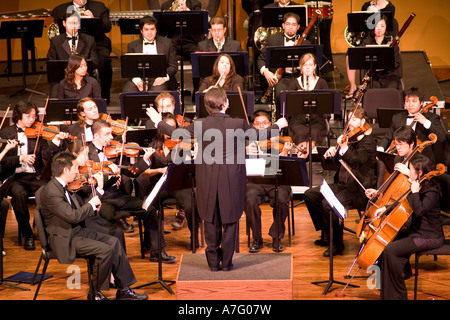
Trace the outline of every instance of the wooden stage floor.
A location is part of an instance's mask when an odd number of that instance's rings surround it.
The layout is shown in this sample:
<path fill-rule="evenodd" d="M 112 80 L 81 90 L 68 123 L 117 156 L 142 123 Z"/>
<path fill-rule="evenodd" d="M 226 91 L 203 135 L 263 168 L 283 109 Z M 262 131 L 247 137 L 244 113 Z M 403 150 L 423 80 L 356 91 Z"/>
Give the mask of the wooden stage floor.
<path fill-rule="evenodd" d="M 295 209 L 295 234 L 292 238 L 292 247 L 288 247 L 287 235 L 283 241 L 287 253 L 293 254 L 293 300 L 379 300 L 379 290 L 367 287 L 368 275 L 361 269 L 350 283 L 359 286 L 358 288 L 346 287 L 344 297 L 337 297 L 337 293 L 341 292 L 344 286 L 340 284 L 333 284 L 327 294 L 323 295 L 325 284 L 316 285 L 311 282 L 329 280 L 329 259 L 321 256 L 325 248 L 314 246 L 313 241 L 318 239 L 319 233 L 315 231 L 305 205 L 300 203 Z M 418 300 L 450 300 L 450 280 L 449 257 L 441 256 L 435 262 L 431 256 L 420 258 Z M 88 288 L 87 281 L 86 264 L 84 260 L 76 261 L 82 272 L 82 283 L 80 289 L 68 289 L 66 283 L 70 275 L 67 271 L 68 265 L 62 265 L 53 259 L 49 265 L 47 273 L 54 276 L 43 282 L 38 298 L 40 300 L 85 300 Z M 39 241 L 36 241 L 36 251 L 27 251 L 17 244 L 17 225 L 13 212 L 9 211 L 4 242 L 6 254 L 4 258 L 4 279 L 20 271 L 34 272 L 41 252 Z M 165 212 L 165 230 L 171 232 L 165 235 L 167 245 L 166 250 L 169 254 L 177 256 L 178 262 L 170 265 L 163 264 L 163 280 L 176 280 L 179 263 L 183 254 L 189 253 L 189 232 L 186 223 L 180 231 L 172 230 L 171 226 L 175 211 L 168 208 Z M 148 283 L 158 279 L 157 264 L 140 257 L 138 236 L 130 237 L 128 233 L 126 238 L 128 257 L 138 281 L 136 285 Z M 348 282 L 345 278 L 360 246 L 355 235 L 344 231 L 345 255 L 334 257 L 333 272 L 334 280 Z M 30 288 L 30 291 L 24 291 L 6 286 L 0 286 L 0 300 L 32 300 L 36 287 L 28 284 L 19 284 L 23 287 Z M 137 289 L 137 291 L 148 295 L 150 300 L 175 300 L 177 295 L 172 295 L 159 284 Z M 266 204 L 263 204 L 263 233 L 265 245 L 261 252 L 276 254 L 271 249 L 271 238 L 267 235 L 271 220 L 271 208 Z M 240 253 L 248 253 L 244 214 L 240 221 Z M 356 211 L 350 211 L 345 223 L 346 227 L 355 229 L 357 215 Z M 407 280 L 409 298 L 413 299 L 414 276 Z M 116 291 L 112 289 L 104 294 L 114 300 Z M 204 254 L 204 248 L 200 248 L 196 254 Z M 172 290 L 176 292 L 176 285 L 171 285 Z M 412 257 L 411 262 L 414 268 L 414 262 Z M 135 227 L 136 234 L 139 228 Z"/>

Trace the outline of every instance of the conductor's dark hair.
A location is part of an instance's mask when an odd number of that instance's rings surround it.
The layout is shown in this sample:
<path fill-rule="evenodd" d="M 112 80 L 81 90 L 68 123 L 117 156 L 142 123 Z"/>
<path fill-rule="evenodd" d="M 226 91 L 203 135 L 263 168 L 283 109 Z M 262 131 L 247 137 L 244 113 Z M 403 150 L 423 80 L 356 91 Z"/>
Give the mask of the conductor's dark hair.
<path fill-rule="evenodd" d="M 210 90 L 205 93 L 204 100 L 205 107 L 209 115 L 210 114 L 216 113 L 220 112 L 227 101 L 227 97 L 226 92 L 223 88 L 211 88 Z"/>

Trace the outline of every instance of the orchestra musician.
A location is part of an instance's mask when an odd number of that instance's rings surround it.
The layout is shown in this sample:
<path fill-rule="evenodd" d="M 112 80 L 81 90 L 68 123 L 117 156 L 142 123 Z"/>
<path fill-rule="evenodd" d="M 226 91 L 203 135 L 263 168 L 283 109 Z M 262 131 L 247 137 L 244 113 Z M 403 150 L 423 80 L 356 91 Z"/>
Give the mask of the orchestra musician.
<path fill-rule="evenodd" d="M 314 149 L 316 145 L 321 145 L 328 130 L 326 121 L 324 115 L 312 114 L 307 118 L 307 116 L 302 114 L 299 114 L 288 117 L 289 124 L 288 129 L 288 135 L 292 137 L 294 143 L 301 146 L 307 151 L 300 156 L 303 158 L 307 158 L 309 153 L 309 145 L 308 141 L 309 127 L 309 122 L 311 122 L 312 149 Z M 328 85 L 327 82 L 316 74 L 317 65 L 315 56 L 311 53 L 307 53 L 300 58 L 299 65 L 301 75 L 293 81 L 290 84 L 289 90 L 307 91 L 323 89 L 328 89 Z"/>
<path fill-rule="evenodd" d="M 264 202 L 264 198 L 268 196 L 271 208 L 275 208 L 275 186 L 271 184 L 263 184 L 247 183 L 244 211 L 253 234 L 253 241 L 248 252 L 257 253 L 264 247 L 262 235 L 261 213 L 260 205 Z M 277 252 L 282 252 L 285 248 L 281 241 L 284 237 L 286 227 L 285 222 L 289 212 L 289 205 L 292 194 L 290 186 L 281 185 L 277 187 L 278 191 L 278 206 L 277 211 L 273 210 L 273 222 L 269 230 L 269 234 L 272 238 L 272 249 Z M 260 109 L 253 114 L 253 126 L 257 129 L 267 129 L 271 124 L 269 113 Z M 292 143 L 286 141 L 279 155 L 287 156 L 293 147 Z M 251 142 L 247 148 L 247 153 L 251 153 L 256 154 L 260 152 L 257 142 Z M 278 249 L 277 251 L 276 231 L 277 229 L 275 225 L 279 221 L 278 229 L 279 233 Z M 280 216 L 276 217 L 276 212 Z"/>
<path fill-rule="evenodd" d="M 394 47 L 394 68 L 390 70 L 380 69 L 381 70 L 376 70 L 372 77 L 368 86 L 371 88 L 390 88 L 401 89 L 402 69 L 402 61 L 399 47 L 397 42 Z M 387 33 L 388 25 L 389 21 L 385 15 L 381 14 L 380 20 L 379 20 L 374 29 L 373 34 L 363 40 L 361 46 L 376 45 L 388 45 L 393 41 L 393 37 Z M 350 86 L 347 98 L 352 97 L 353 93 L 357 90 L 356 81 L 356 69 L 349 69 L 348 55 L 346 58 L 347 70 L 347 74 Z"/>
<path fill-rule="evenodd" d="M 227 30 L 226 25 L 225 19 L 221 17 L 213 17 L 210 21 L 210 30 L 211 38 L 203 40 L 198 43 L 198 51 L 203 52 L 238 52 L 242 51 L 241 43 L 239 41 L 228 38 L 230 37 L 225 37 L 226 31 Z"/>
<path fill-rule="evenodd" d="M 181 115 L 175 115 L 175 99 L 173 95 L 169 92 L 162 92 L 156 96 L 155 101 L 156 108 L 158 112 L 162 114 L 169 113 L 176 116 L 177 124 L 178 126 L 182 126 L 187 123 L 191 123 L 191 119 L 184 117 Z M 156 129 L 154 124 L 151 119 L 148 119 L 145 124 L 146 129 Z"/>
<path fill-rule="evenodd" d="M 409 278 L 412 274 L 411 267 L 409 263 L 410 256 L 415 253 L 440 247 L 444 244 L 444 238 L 440 215 L 440 190 L 438 184 L 433 177 L 429 180 L 425 179 L 421 184 L 420 180 L 432 170 L 433 166 L 429 159 L 424 154 L 416 153 L 411 159 L 409 163 L 409 180 L 411 183 L 411 193 L 407 196 L 407 200 L 412 209 L 412 218 L 408 236 L 398 237 L 393 241 L 387 244 L 381 256 L 381 284 L 380 299 L 385 300 L 407 300 L 407 289 L 405 283 L 405 279 Z M 376 218 L 389 209 L 385 205 L 375 211 Z"/>
<path fill-rule="evenodd" d="M 110 101 L 110 90 L 112 82 L 112 68 L 110 55 L 112 51 L 111 41 L 106 34 L 111 31 L 111 22 L 109 18 L 109 9 L 101 1 L 87 0 L 74 0 L 69 2 L 59 5 L 52 10 L 51 15 L 54 19 L 54 21 L 57 25 L 61 19 L 62 20 L 66 13 L 71 13 L 76 12 L 80 15 L 82 19 L 96 18 L 100 18 L 102 22 L 102 34 L 95 38 L 97 54 L 99 59 L 98 69 L 101 87 L 101 97 L 107 100 L 108 105 Z"/>
<path fill-rule="evenodd" d="M 57 99 L 81 99 L 87 97 L 91 97 L 97 99 L 101 99 L 101 89 L 98 81 L 94 78 L 88 75 L 88 68 L 86 60 L 83 56 L 76 54 L 72 54 L 69 58 L 67 66 L 65 70 L 65 76 L 58 85 L 57 90 Z"/>
<path fill-rule="evenodd" d="M 81 55 L 87 60 L 92 60 L 94 69 L 98 67 L 99 63 L 99 60 L 96 48 L 96 43 L 94 37 L 90 36 L 90 35 L 79 32 L 80 22 L 78 16 L 70 13 L 64 14 L 63 22 L 66 32 L 54 37 L 50 40 L 50 46 L 47 55 L 47 60 L 69 60 L 70 56 L 75 53 Z M 57 96 L 57 84 L 53 84 L 51 87 L 50 96 L 53 98 Z"/>
<path fill-rule="evenodd" d="M 124 250 L 118 239 L 104 233 L 86 227 L 82 224 L 86 218 L 96 215 L 96 210 L 103 204 L 97 195 L 84 204 L 80 203 L 77 198 L 70 195 L 66 188 L 67 184 L 73 181 L 78 173 L 78 165 L 75 161 L 76 157 L 69 152 L 61 152 L 54 156 L 52 163 L 52 178 L 43 189 L 40 195 L 41 209 L 42 216 L 45 221 L 51 247 L 59 262 L 65 264 L 70 264 L 74 262 L 77 255 L 90 256 L 96 256 L 93 265 L 93 274 L 94 292 L 89 292 L 87 297 L 97 300 L 108 300 L 101 291 L 110 290 L 111 273 L 114 278 L 114 283 L 117 289 L 116 300 L 147 300 L 148 296 L 135 293 L 130 287 L 136 280 Z"/>
<path fill-rule="evenodd" d="M 12 176 L 12 180 L 9 188 L 7 194 L 11 196 L 11 204 L 14 211 L 21 235 L 26 239 L 22 247 L 27 250 L 35 250 L 34 234 L 29 221 L 30 217 L 27 201 L 39 188 L 47 183 L 48 179 L 40 177 L 44 169 L 44 162 L 50 158 L 52 152 L 61 147 L 61 141 L 68 138 L 68 134 L 63 132 L 57 133 L 51 142 L 45 140 L 41 137 L 26 137 L 27 128 L 33 127 L 38 116 L 38 108 L 34 104 L 23 101 L 19 101 L 14 107 L 12 120 L 13 124 L 0 130 L 0 137 L 4 139 L 15 140 L 19 141 L 22 145 L 17 145 L 6 153 L 1 162 L 2 171 L 0 177 L 2 181 Z M 1 150 L 3 151 L 7 144 L 3 144 Z"/>
<path fill-rule="evenodd" d="M 144 16 L 140 21 L 139 25 L 141 34 L 141 38 L 130 42 L 127 47 L 127 53 L 161 54 L 166 55 L 167 72 L 166 76 L 162 77 L 148 79 L 148 84 L 145 84 L 143 79 L 137 77 L 127 81 L 122 90 L 122 92 L 137 92 L 146 89 L 149 91 L 159 91 L 170 90 L 174 88 L 175 75 L 177 71 L 177 61 L 176 52 L 170 40 L 157 34 L 157 20 L 152 16 Z"/>
<path fill-rule="evenodd" d="M 142 211 L 143 200 L 131 195 L 131 177 L 135 178 L 150 167 L 150 156 L 155 150 L 151 148 L 144 148 L 145 153 L 143 158 L 133 165 L 133 170 L 120 170 L 117 165 L 129 165 L 130 161 L 125 155 L 121 158 L 124 162 L 120 163 L 121 155 L 107 158 L 107 154 L 106 147 L 113 141 L 111 124 L 104 120 L 99 119 L 92 125 L 93 140 L 87 144 L 89 151 L 89 159 L 97 163 L 108 161 L 108 165 L 114 174 L 120 177 L 117 185 L 107 189 L 102 197 L 102 204 L 99 213 L 103 218 L 112 223 L 117 223 L 121 226 L 122 230 L 127 229 L 121 225 L 127 217 L 134 216 Z M 145 251 L 151 250 L 150 261 L 155 262 L 159 261 L 158 248 L 158 241 L 159 235 L 156 209 L 150 205 L 143 217 L 144 231 L 144 243 Z M 172 263 L 176 262 L 176 257 L 170 256 L 164 251 L 165 242 L 162 238 L 162 250 L 161 254 L 163 263 Z"/>
<path fill-rule="evenodd" d="M 84 134 L 85 141 L 89 142 L 93 140 L 92 127 L 93 123 L 100 117 L 96 103 L 91 97 L 86 97 L 79 100 L 77 104 L 77 115 L 78 121 L 68 126 L 65 130 L 67 132 L 71 135 L 76 137 L 81 141 Z"/>
<path fill-rule="evenodd" d="M 220 87 L 226 90 L 231 91 L 238 91 L 238 87 L 243 88 L 244 84 L 244 80 L 241 76 L 237 74 L 234 62 L 232 58 L 227 54 L 223 53 L 217 57 L 213 66 L 212 75 L 208 77 L 204 78 L 200 85 L 199 90 L 201 92 L 206 92 L 214 87 Z"/>
<path fill-rule="evenodd" d="M 226 131 L 235 130 L 257 134 L 261 131 L 265 133 L 267 138 L 274 130 L 278 133 L 280 129 L 287 126 L 287 121 L 283 118 L 279 119 L 274 125 L 265 130 L 256 130 L 243 119 L 233 118 L 226 114 L 229 104 L 225 91 L 221 88 L 212 88 L 204 96 L 205 106 L 210 116 L 195 121 L 190 125 L 182 129 L 190 138 L 194 137 L 194 132 L 202 138 L 207 130 L 214 129 L 218 136 L 213 144 L 211 139 L 202 141 L 200 151 L 202 161 L 196 165 L 196 191 L 198 210 L 200 216 L 205 223 L 206 257 L 209 268 L 213 271 L 223 270 L 228 271 L 233 268 L 232 261 L 236 244 L 236 235 L 238 223 L 243 211 L 245 202 L 246 174 L 244 156 L 240 162 L 238 156 L 245 153 L 243 136 L 238 138 L 243 143 L 226 143 L 230 136 Z M 172 136 L 175 128 L 161 121 L 161 115 L 152 108 L 148 108 L 147 113 L 159 129 L 165 134 Z M 218 151 L 211 153 L 211 147 Z M 222 138 L 222 143 L 218 143 L 218 138 Z M 242 151 L 237 147 L 242 144 Z M 233 140 L 237 137 L 232 135 Z"/>
<path fill-rule="evenodd" d="M 142 200 L 146 198 L 160 178 L 166 171 L 168 166 L 173 160 L 177 151 L 177 146 L 171 145 L 170 137 L 162 133 L 158 129 L 157 134 L 149 146 L 156 150 L 152 156 L 151 167 L 142 173 L 135 181 L 137 185 L 137 193 Z M 163 191 L 159 192 L 160 201 L 171 198 L 176 200 L 176 206 L 178 210 L 175 214 L 175 218 L 172 225 L 176 230 L 180 230 L 186 217 L 188 223 L 188 227 L 191 233 L 191 249 L 195 244 L 195 248 L 199 248 L 198 235 L 198 229 L 200 222 L 197 210 L 195 219 L 196 223 L 193 230 L 192 215 L 192 201 L 191 188 L 178 190 L 173 192 Z M 173 127 L 177 127 L 177 123 L 175 117 L 172 113 L 163 113 L 163 121 Z M 195 233 L 195 243 L 193 242 L 194 238 Z M 185 160 L 191 160 L 189 158 Z"/>
<path fill-rule="evenodd" d="M 364 127 L 368 120 L 364 110 L 358 106 L 354 111 L 349 113 L 348 128 L 349 132 L 337 138 L 338 147 L 332 147 L 327 150 L 324 157 L 337 157 L 345 162 L 351 169 L 353 174 L 365 188 L 374 188 L 377 182 L 375 169 L 376 167 L 376 147 L 375 140 L 368 130 L 352 139 L 349 133 L 356 129 L 360 129 Z M 339 218 L 333 212 L 332 217 L 332 221 L 329 221 L 332 209 L 328 202 L 323 196 L 320 191 L 320 187 L 314 187 L 305 191 L 304 199 L 316 231 L 321 230 L 321 238 L 313 243 L 319 246 L 329 246 L 330 238 L 329 232 L 330 224 L 333 223 L 333 255 L 342 255 L 344 250 L 343 233 L 343 227 L 339 222 Z M 337 175 L 337 182 L 329 185 L 336 197 L 345 208 L 357 208 L 364 209 L 366 201 L 364 191 L 359 184 L 345 168 L 344 166 L 340 166 Z M 330 254 L 330 247 L 322 254 L 327 258 Z"/>

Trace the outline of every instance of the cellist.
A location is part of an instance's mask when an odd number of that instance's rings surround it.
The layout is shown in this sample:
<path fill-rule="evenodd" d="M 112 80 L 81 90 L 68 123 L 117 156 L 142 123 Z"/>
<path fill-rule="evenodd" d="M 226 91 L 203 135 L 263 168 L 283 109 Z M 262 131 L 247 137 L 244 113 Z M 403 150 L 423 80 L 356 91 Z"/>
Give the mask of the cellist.
<path fill-rule="evenodd" d="M 411 159 L 409 165 L 409 179 L 411 183 L 411 193 L 406 197 L 413 211 L 409 235 L 401 238 L 398 237 L 386 246 L 381 256 L 381 286 L 380 299 L 385 300 L 408 300 L 407 292 L 405 280 L 413 274 L 409 265 L 409 258 L 414 253 L 426 250 L 437 248 L 443 245 L 444 241 L 444 237 L 440 217 L 440 189 L 438 184 L 434 178 L 419 184 L 419 180 L 432 170 L 431 161 L 425 155 L 417 153 Z M 386 211 L 386 207 L 381 207 L 374 212 L 377 217 Z"/>
<path fill-rule="evenodd" d="M 337 140 L 338 148 L 332 147 L 326 151 L 325 157 L 337 157 L 343 160 L 352 170 L 352 172 L 355 176 L 365 188 L 370 188 L 375 186 L 377 181 L 375 172 L 376 164 L 376 145 L 374 137 L 370 134 L 362 134 L 354 143 L 349 143 L 343 134 Z M 321 237 L 313 243 L 319 246 L 328 246 L 330 241 L 329 236 L 329 222 L 330 212 L 332 209 L 321 193 L 319 187 L 315 187 L 306 191 L 304 195 L 305 202 L 316 230 L 321 230 Z M 364 208 L 366 200 L 363 190 L 358 183 L 347 171 L 342 165 L 336 176 L 338 181 L 329 185 L 337 198 L 345 208 Z M 337 216 L 333 214 L 333 255 L 342 255 L 344 248 L 342 227 Z M 364 109 L 357 107 L 354 111 L 349 113 L 348 127 L 351 132 L 357 128 L 363 128 L 368 120 Z M 326 258 L 330 255 L 329 247 L 323 254 Z"/>

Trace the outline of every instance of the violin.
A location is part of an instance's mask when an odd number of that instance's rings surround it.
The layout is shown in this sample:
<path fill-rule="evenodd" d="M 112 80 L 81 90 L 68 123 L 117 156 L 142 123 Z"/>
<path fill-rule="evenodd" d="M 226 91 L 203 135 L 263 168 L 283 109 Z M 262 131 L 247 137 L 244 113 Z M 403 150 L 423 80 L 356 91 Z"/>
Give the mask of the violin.
<path fill-rule="evenodd" d="M 183 116 L 179 114 L 177 115 L 176 116 L 176 121 L 178 126 L 181 127 L 185 127 L 190 125 L 190 123 L 185 121 Z"/>
<path fill-rule="evenodd" d="M 140 151 L 146 149 L 143 147 L 139 146 L 139 144 L 133 142 L 129 143 L 123 144 L 115 140 L 111 140 L 110 145 L 106 146 L 104 151 L 105 155 L 109 158 L 114 158 L 122 154 L 122 153 L 126 156 L 131 157 L 135 157 L 139 155 Z"/>
<path fill-rule="evenodd" d="M 88 175 L 84 173 L 82 174 L 79 173 L 73 181 L 67 184 L 67 188 L 72 192 L 76 192 L 80 190 L 84 185 L 89 184 L 97 184 L 97 182 L 95 178 L 93 176 L 91 181 Z"/>
<path fill-rule="evenodd" d="M 79 173 L 83 175 L 84 174 L 88 174 L 90 169 L 91 170 L 91 174 L 94 174 L 100 172 L 110 175 L 109 174 L 113 175 L 115 174 L 111 168 L 110 165 L 114 164 L 110 161 L 96 162 L 89 160 L 86 165 L 83 166 L 79 168 Z M 117 165 L 118 168 L 123 168 L 128 170 L 134 174 L 138 174 L 139 169 L 132 166 L 125 166 Z"/>
<path fill-rule="evenodd" d="M 362 127 L 358 127 L 351 130 L 345 134 L 342 140 L 347 142 L 348 143 L 352 143 L 358 141 L 362 139 L 364 135 L 370 135 L 372 131 L 372 129 L 369 124 L 364 124 L 364 126 Z"/>
<path fill-rule="evenodd" d="M 112 119 L 110 115 L 102 113 L 101 115 L 100 113 L 100 119 L 107 121 L 112 127 L 112 132 L 116 135 L 122 135 L 125 131 L 125 129 L 131 130 L 131 128 L 127 127 L 126 124 L 125 120 L 119 119 L 116 120 Z"/>
<path fill-rule="evenodd" d="M 276 150 L 280 153 L 284 147 L 285 143 L 293 143 L 292 137 L 288 136 L 280 136 L 266 140 L 258 142 L 258 146 L 263 150 L 267 152 L 267 151 L 272 149 Z M 295 145 L 294 143 L 293 148 L 297 149 L 298 154 L 307 154 L 307 149 L 304 147 L 300 145 Z"/>
<path fill-rule="evenodd" d="M 56 126 L 45 126 L 40 122 L 36 122 L 30 127 L 25 129 L 24 132 L 28 139 L 29 138 L 33 138 L 40 137 L 40 136 L 47 140 L 51 140 L 55 138 L 55 136 L 61 132 Z M 70 135 L 67 137 L 73 140 L 77 140 L 78 138 L 74 136 Z"/>
<path fill-rule="evenodd" d="M 178 140 L 167 139 L 164 144 L 169 150 L 172 150 L 176 147 L 178 147 L 186 151 L 192 149 L 195 142 L 195 140 L 194 139 L 190 139 L 189 138 L 190 142 L 186 142 L 186 141 L 180 139 Z"/>

